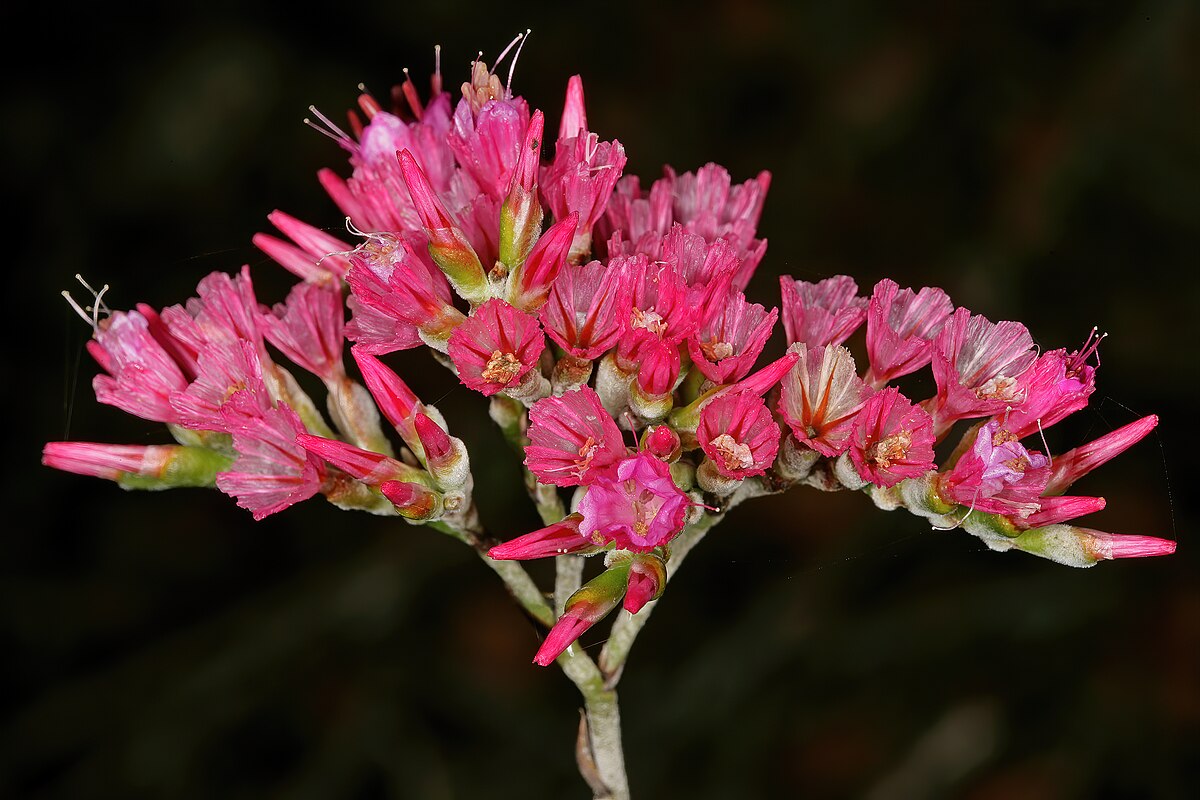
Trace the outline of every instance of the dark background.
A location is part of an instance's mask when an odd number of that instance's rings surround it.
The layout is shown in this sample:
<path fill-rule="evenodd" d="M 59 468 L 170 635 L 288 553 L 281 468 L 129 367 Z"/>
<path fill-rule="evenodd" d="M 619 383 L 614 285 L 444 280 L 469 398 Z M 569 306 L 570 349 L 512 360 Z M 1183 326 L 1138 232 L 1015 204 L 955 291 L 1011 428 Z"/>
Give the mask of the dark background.
<path fill-rule="evenodd" d="M 516 32 L 533 27 L 513 87 L 556 123 L 568 75 L 583 75 L 591 128 L 626 145 L 629 173 L 653 180 L 665 162 L 685 171 L 716 160 L 742 181 L 765 167 L 775 175 L 760 230 L 771 246 L 749 294 L 774 306 L 780 273 L 811 280 L 849 272 L 864 290 L 886 275 L 907 286 L 935 284 L 978 314 L 1026 322 L 1042 347 L 1077 346 L 1094 324 L 1109 332 L 1092 407 L 1047 432 L 1056 453 L 1149 412 L 1162 415 L 1156 434 L 1076 488 L 1109 499 L 1094 528 L 1179 539 L 1176 556 L 1074 570 L 1021 554 L 992 554 L 964 532 L 936 533 L 914 517 L 877 511 L 862 497 L 800 491 L 742 506 L 688 559 L 635 649 L 621 685 L 627 758 L 637 798 L 823 797 L 1190 798 L 1200 774 L 1200 595 L 1196 566 L 1196 365 L 1200 207 L 1200 19 L 1189 2 L 953 4 L 782 4 L 754 2 L 566 6 L 386 3 L 143 13 L 5 7 L 3 147 L 8 231 L 6 517 L 0 552 L 0 796 L 38 798 L 584 798 L 571 751 L 578 698 L 561 673 L 529 664 L 539 639 L 487 569 L 465 548 L 432 532 L 311 501 L 258 524 L 219 492 L 135 493 L 40 466 L 44 441 L 166 442 L 162 430 L 93 401 L 85 327 L 58 296 L 79 271 L 117 308 L 182 302 L 205 273 L 250 264 L 263 301 L 280 300 L 289 278 L 249 244 L 275 207 L 336 232 L 342 217 L 314 179 L 321 166 L 347 173 L 340 149 L 300 123 L 310 102 L 340 120 L 363 84 L 382 96 L 409 66 L 422 89 L 439 41 L 448 86 L 460 81 L 477 49 L 490 61 Z M 504 539 L 537 525 L 512 462 L 482 457 L 502 450 L 480 400 L 415 351 L 404 375 L 473 448 L 483 520 Z"/>

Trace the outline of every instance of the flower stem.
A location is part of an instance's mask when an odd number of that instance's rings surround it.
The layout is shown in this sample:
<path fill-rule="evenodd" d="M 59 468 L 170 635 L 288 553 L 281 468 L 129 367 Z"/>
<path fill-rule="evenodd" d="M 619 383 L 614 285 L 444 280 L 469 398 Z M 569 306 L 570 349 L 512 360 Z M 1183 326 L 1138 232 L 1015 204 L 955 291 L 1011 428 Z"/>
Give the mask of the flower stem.
<path fill-rule="evenodd" d="M 604 674 L 577 644 L 571 646 L 559 657 L 558 662 L 564 673 L 576 685 L 584 699 L 586 728 L 581 730 L 577 750 L 580 772 L 593 790 L 594 800 L 629 800 L 630 794 L 624 760 L 618 698 L 615 688 L 607 687 Z"/>

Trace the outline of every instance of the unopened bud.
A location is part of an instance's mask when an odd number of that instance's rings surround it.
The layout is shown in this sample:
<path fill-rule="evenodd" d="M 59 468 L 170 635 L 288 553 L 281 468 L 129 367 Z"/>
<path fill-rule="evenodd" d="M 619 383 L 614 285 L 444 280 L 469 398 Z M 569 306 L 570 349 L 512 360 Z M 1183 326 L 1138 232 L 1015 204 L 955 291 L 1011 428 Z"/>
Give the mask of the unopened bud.
<path fill-rule="evenodd" d="M 427 468 L 442 489 L 462 488 L 470 477 L 470 470 L 466 447 L 460 439 L 448 435 L 441 426 L 424 413 L 417 413 L 414 418 L 415 430 L 422 443 L 425 452 Z"/>
<path fill-rule="evenodd" d="M 648 603 L 660 597 L 665 586 L 667 578 L 666 565 L 661 557 L 652 553 L 636 554 L 630 562 L 626 593 L 623 604 L 624 609 L 631 614 L 636 614 Z"/>
<path fill-rule="evenodd" d="M 651 425 L 644 432 L 640 443 L 640 447 L 661 460 L 671 463 L 679 459 L 682 451 L 682 445 L 679 435 L 668 424 Z"/>
<path fill-rule="evenodd" d="M 630 561 L 613 565 L 584 585 L 567 599 L 563 613 L 548 634 L 533 660 L 539 666 L 548 666 L 585 632 L 617 607 L 626 592 L 630 567 Z"/>
<path fill-rule="evenodd" d="M 400 515 L 415 522 L 428 522 L 440 518 L 443 512 L 443 499 L 441 494 L 417 483 L 388 481 L 379 486 L 380 490 L 396 508 Z"/>

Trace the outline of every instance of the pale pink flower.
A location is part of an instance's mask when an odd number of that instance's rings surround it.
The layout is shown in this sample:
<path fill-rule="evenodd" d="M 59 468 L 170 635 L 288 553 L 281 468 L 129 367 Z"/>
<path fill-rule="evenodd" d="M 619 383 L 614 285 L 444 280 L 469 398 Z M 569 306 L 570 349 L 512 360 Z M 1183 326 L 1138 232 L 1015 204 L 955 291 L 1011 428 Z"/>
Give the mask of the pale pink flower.
<path fill-rule="evenodd" d="M 933 349 L 932 365 L 938 393 L 924 403 L 935 420 L 935 436 L 941 437 L 957 419 L 996 415 L 1025 401 L 1019 379 L 1037 358 L 1031 336 L 1023 324 L 1010 321 L 995 323 L 960 306 L 952 315 L 938 334 Z"/>
<path fill-rule="evenodd" d="M 939 288 L 925 286 L 916 292 L 909 288 L 900 289 L 895 281 L 884 279 L 876 283 L 867 310 L 866 346 L 870 365 L 865 381 L 877 388 L 898 377 L 914 372 L 929 363 L 932 357 L 933 340 L 953 311 L 953 306 L 947 294 Z"/>
<path fill-rule="evenodd" d="M 1095 368 L 1087 364 L 1087 360 L 1095 353 L 1102 338 L 1094 330 L 1080 350 L 1068 354 L 1064 348 L 1043 353 L 1019 379 L 1024 402 L 1006 413 L 1005 426 L 1021 439 L 1048 427 L 1086 406 L 1095 386 Z"/>
<path fill-rule="evenodd" d="M 534 403 L 529 412 L 530 426 L 527 433 L 531 443 L 525 447 L 525 464 L 537 477 L 540 483 L 562 486 L 587 485 L 610 471 L 612 466 L 628 454 L 622 432 L 604 408 L 596 392 L 587 385 L 575 390 L 564 392 L 561 396 L 544 398 Z"/>
<path fill-rule="evenodd" d="M 866 319 L 868 299 L 857 295 L 858 287 L 853 278 L 843 275 L 836 276 L 813 283 L 795 279 L 785 275 L 780 277 L 783 323 L 788 344 L 802 342 L 811 348 L 842 344 Z"/>
<path fill-rule="evenodd" d="M 979 427 L 971 449 L 961 455 L 951 470 L 938 477 L 938 490 L 943 499 L 981 511 L 1013 517 L 1026 517 L 1039 510 L 1038 498 L 1044 493 L 1050 473 L 1049 462 L 1044 454 L 1026 449 L 1010 431 L 1003 428 L 999 420 L 991 420 Z"/>
<path fill-rule="evenodd" d="M 668 465 L 647 452 L 640 452 L 617 463 L 615 475 L 599 478 L 591 483 L 578 505 L 578 510 L 583 516 L 579 533 L 594 540 L 614 543 L 618 548 L 644 552 L 666 543 L 682 530 L 691 500 L 672 481 Z"/>
<path fill-rule="evenodd" d="M 905 479 L 924 475 L 935 468 L 933 444 L 932 417 L 919 406 L 915 406 L 894 387 L 887 387 L 869 398 L 855 419 L 848 452 L 859 475 L 868 482 L 881 487 L 891 487 Z"/>
<path fill-rule="evenodd" d="M 498 299 L 492 299 L 477 307 L 468 319 L 455 329 L 449 340 L 448 353 L 464 385 L 489 396 L 505 389 L 517 387 L 527 372 L 536 368 L 546 343 L 536 318 Z"/>
<path fill-rule="evenodd" d="M 872 392 L 858 377 L 853 357 L 845 347 L 836 346 L 808 348 L 804 343 L 796 343 L 789 350 L 799 355 L 796 363 L 783 378 L 778 408 L 797 440 L 829 458 L 848 449 L 854 419 Z"/>

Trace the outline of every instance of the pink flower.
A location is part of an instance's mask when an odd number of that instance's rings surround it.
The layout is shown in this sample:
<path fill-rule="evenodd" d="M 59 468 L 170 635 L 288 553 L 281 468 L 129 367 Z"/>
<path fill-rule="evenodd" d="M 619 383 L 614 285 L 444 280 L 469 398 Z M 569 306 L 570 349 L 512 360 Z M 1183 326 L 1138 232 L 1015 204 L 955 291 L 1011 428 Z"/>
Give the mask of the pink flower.
<path fill-rule="evenodd" d="M 794 279 L 788 276 L 780 276 L 783 322 L 788 343 L 802 342 L 811 347 L 842 344 L 866 319 L 868 299 L 857 296 L 858 286 L 850 276 L 839 275 L 814 283 Z"/>
<path fill-rule="evenodd" d="M 620 292 L 622 273 L 617 269 L 612 269 L 596 260 L 577 267 L 570 265 L 564 267 L 551 288 L 548 300 L 539 313 L 547 334 L 570 354 L 576 357 L 589 360 L 597 358 L 613 346 L 623 331 L 623 317 L 618 299 Z"/>
<path fill-rule="evenodd" d="M 292 361 L 320 378 L 328 384 L 344 377 L 343 352 L 344 312 L 340 287 L 301 282 L 291 288 L 285 303 L 276 305 L 270 313 L 261 314 L 261 323 L 267 339 L 278 348 Z"/>
<path fill-rule="evenodd" d="M 567 266 L 568 251 L 574 236 L 578 219 L 576 214 L 572 213 L 546 230 L 537 240 L 523 262 L 514 269 L 509 278 L 507 298 L 516 308 L 533 313 L 543 306 L 563 269 Z"/>
<path fill-rule="evenodd" d="M 586 485 L 611 471 L 612 465 L 626 456 L 627 451 L 621 430 L 605 410 L 596 392 L 588 386 L 566 392 L 560 396 L 544 398 L 534 403 L 529 412 L 530 426 L 528 430 L 530 444 L 526 446 L 524 463 L 542 483 L 561 486 Z"/>
<path fill-rule="evenodd" d="M 477 307 L 468 319 L 455 329 L 449 340 L 448 353 L 463 384 L 488 396 L 505 389 L 517 387 L 526 374 L 537 366 L 544 347 L 544 338 L 536 318 L 519 310 L 499 299 L 492 299 Z"/>
<path fill-rule="evenodd" d="M 489 549 L 488 556 L 496 560 L 525 560 L 556 556 L 566 554 L 589 554 L 600 549 L 596 543 L 580 535 L 579 530 L 582 515 L 576 513 L 569 515 L 559 522 L 512 539 Z"/>
<path fill-rule="evenodd" d="M 485 194 L 501 200 L 507 191 L 530 120 L 530 113 L 526 101 L 505 91 L 497 92 L 498 81 L 492 84 L 492 76 L 479 80 L 482 73 L 477 67 L 472 77 L 473 95 L 460 100 L 455 108 L 447 142 L 461 168 Z"/>
<path fill-rule="evenodd" d="M 1059 496 L 1043 497 L 1037 499 L 1039 507 L 1037 511 L 1023 518 L 1019 517 L 1012 518 L 1012 522 L 1020 529 L 1030 529 L 1064 522 L 1102 510 L 1106 504 L 1104 498 L 1080 496 Z"/>
<path fill-rule="evenodd" d="M 634 556 L 630 561 L 626 592 L 624 596 L 623 607 L 629 614 L 636 614 L 650 602 L 658 598 L 664 590 L 667 578 L 665 562 L 656 554 L 649 553 Z"/>
<path fill-rule="evenodd" d="M 443 496 L 421 483 L 398 481 L 386 481 L 379 487 L 381 492 L 393 505 L 399 514 L 407 519 L 419 522 L 435 520 L 441 516 L 444 510 Z"/>
<path fill-rule="evenodd" d="M 663 236 L 677 223 L 711 243 L 719 239 L 726 239 L 735 249 L 740 266 L 732 282 L 735 289 L 744 290 L 765 252 L 767 242 L 754 238 L 770 180 L 770 173 L 763 171 L 754 179 L 733 187 L 729 174 L 723 167 L 710 163 L 693 173 L 678 175 L 669 167 L 664 168 L 664 177 L 653 184 L 644 197 L 637 176 L 626 176 L 619 181 L 606 209 L 603 238 L 609 238 L 612 232 L 621 231 L 624 239 L 637 242 L 650 232 Z"/>
<path fill-rule="evenodd" d="M 1005 426 L 1021 439 L 1048 427 L 1086 406 L 1095 386 L 1095 368 L 1085 362 L 1095 353 L 1102 338 L 1093 330 L 1087 341 L 1078 351 L 1068 354 L 1064 348 L 1043 353 L 1022 376 L 1019 381 L 1024 401 L 1006 414 Z"/>
<path fill-rule="evenodd" d="M 42 463 L 47 466 L 72 473 L 117 481 L 127 475 L 158 478 L 162 476 L 170 464 L 176 452 L 182 449 L 180 445 L 119 445 L 85 442 L 55 442 L 44 445 Z"/>
<path fill-rule="evenodd" d="M 1056 457 L 1053 464 L 1045 493 L 1049 495 L 1062 494 L 1075 482 L 1096 468 L 1106 463 L 1146 437 L 1158 424 L 1158 415 L 1149 415 Z"/>
<path fill-rule="evenodd" d="M 352 266 L 347 278 L 352 295 L 354 315 L 346 330 L 346 337 L 377 355 L 418 346 L 424 342 L 444 345 L 452 330 L 464 320 L 464 315 L 453 306 L 449 284 L 440 271 L 405 240 L 379 235 L 369 240 L 352 259 Z M 362 312 L 368 309 L 375 313 L 365 317 Z"/>
<path fill-rule="evenodd" d="M 1025 448 L 1010 431 L 1003 428 L 998 420 L 990 420 L 981 426 L 976 434 L 972 448 L 961 456 L 950 471 L 938 476 L 938 491 L 945 500 L 985 512 L 1025 518 L 1039 510 L 1037 499 L 1042 495 L 1049 477 L 1049 462 L 1045 455 Z"/>
<path fill-rule="evenodd" d="M 778 309 L 772 309 L 769 313 L 762 305 L 748 302 L 740 291 L 726 297 L 716 314 L 687 339 L 688 349 L 694 365 L 703 375 L 715 384 L 725 384 L 734 382 L 745 376 L 753 366 L 771 334 L 779 314 Z"/>
<path fill-rule="evenodd" d="M 624 560 L 613 564 L 587 583 L 566 600 L 564 611 L 550 631 L 534 658 L 534 663 L 547 667 L 587 630 L 616 608 L 627 591 L 631 567 L 631 560 Z"/>
<path fill-rule="evenodd" d="M 905 479 L 923 475 L 935 468 L 933 444 L 932 419 L 921 407 L 915 406 L 894 387 L 887 387 L 869 398 L 855 419 L 850 440 L 849 455 L 859 475 L 868 482 L 885 488 L 893 486 Z"/>
<path fill-rule="evenodd" d="M 428 412 L 427 408 L 397 374 L 376 358 L 356 345 L 351 348 L 351 352 L 363 376 L 364 382 L 379 408 L 409 448 L 419 458 L 423 458 L 423 448 L 415 427 L 415 414 Z"/>
<path fill-rule="evenodd" d="M 1114 534 L 1085 528 L 1076 528 L 1077 532 L 1085 538 L 1085 548 L 1095 560 L 1109 560 L 1121 558 L 1131 558 L 1150 557 L 1173 554 L 1176 549 L 1176 542 L 1151 536 L 1129 535 Z"/>
<path fill-rule="evenodd" d="M 877 388 L 896 378 L 913 372 L 928 364 L 932 356 L 933 340 L 953 311 L 952 303 L 944 291 L 938 288 L 924 287 L 914 293 L 911 288 L 899 289 L 898 284 L 890 279 L 883 279 L 876 284 L 868 306 L 866 343 L 870 366 L 866 379 L 868 383 Z"/>
<path fill-rule="evenodd" d="M 353 248 L 344 242 L 277 209 L 268 215 L 268 219 L 292 241 L 288 242 L 266 233 L 255 234 L 252 239 L 253 244 L 278 263 L 305 281 L 324 284 L 333 283 L 345 277 L 351 265 L 347 257 Z"/>
<path fill-rule="evenodd" d="M 714 400 L 702 410 L 696 439 L 721 476 L 738 480 L 753 475 L 762 475 L 773 463 L 779 447 L 780 431 L 764 401 L 758 395 L 742 393 L 729 393 Z"/>
<path fill-rule="evenodd" d="M 189 383 L 177 361 L 152 334 L 148 320 L 139 311 L 115 312 L 97 328 L 94 339 L 87 344 L 89 350 L 109 375 L 96 375 L 92 382 L 98 402 L 112 405 L 141 418 L 159 422 L 178 423 L 182 421 L 179 412 L 171 405 L 170 398 L 175 393 L 185 390 Z"/>
<path fill-rule="evenodd" d="M 296 442 L 307 451 L 343 471 L 362 483 L 377 487 L 387 481 L 417 481 L 424 473 L 419 469 L 384 455 L 353 446 L 344 442 L 300 432 L 296 437 Z"/>
<path fill-rule="evenodd" d="M 263 367 L 252 344 L 244 341 L 216 341 L 201 353 L 198 364 L 199 375 L 186 389 L 171 394 L 171 404 L 177 413 L 179 424 L 189 428 L 229 432 L 227 417 L 221 412 L 233 395 L 245 392 L 241 399 L 240 406 L 245 414 L 248 406 L 248 398 L 252 398 L 258 411 L 263 414 L 273 407 L 274 401 L 263 378 Z"/>
<path fill-rule="evenodd" d="M 577 507 L 583 518 L 579 533 L 595 540 L 615 543 L 618 548 L 645 552 L 667 542 L 682 530 L 690 502 L 689 498 L 672 481 L 667 464 L 648 453 L 640 452 L 617 463 L 615 476 L 601 477 L 591 484 Z"/>
<path fill-rule="evenodd" d="M 938 393 L 924 404 L 935 420 L 935 435 L 940 438 L 956 420 L 972 417 L 990 416 L 1018 406 L 1024 399 L 1018 380 L 1036 359 L 1032 339 L 1024 324 L 1008 321 L 994 323 L 961 307 L 955 311 L 935 339 L 932 363 Z"/>
<path fill-rule="evenodd" d="M 234 448 L 238 455 L 231 470 L 217 474 L 216 483 L 220 490 L 236 498 L 238 505 L 251 511 L 255 519 L 260 520 L 320 492 L 325 473 L 321 459 L 305 450 L 296 440 L 306 430 L 295 412 L 285 405 L 263 410 L 251 391 L 243 390 L 233 394 L 221 409 L 227 428 L 232 435 Z"/>
<path fill-rule="evenodd" d="M 804 343 L 797 343 L 790 350 L 798 354 L 798 360 L 782 381 L 779 410 L 797 440 L 828 457 L 840 454 L 849 447 L 852 423 L 872 391 L 858 378 L 853 357 L 845 347 L 836 346 L 808 348 Z"/>

